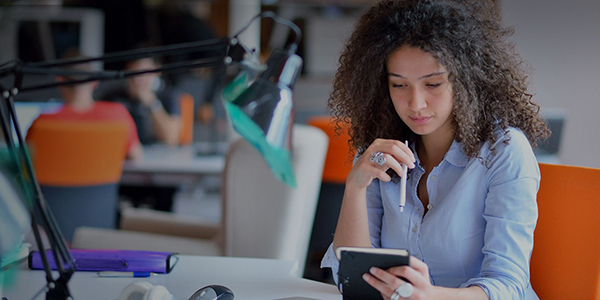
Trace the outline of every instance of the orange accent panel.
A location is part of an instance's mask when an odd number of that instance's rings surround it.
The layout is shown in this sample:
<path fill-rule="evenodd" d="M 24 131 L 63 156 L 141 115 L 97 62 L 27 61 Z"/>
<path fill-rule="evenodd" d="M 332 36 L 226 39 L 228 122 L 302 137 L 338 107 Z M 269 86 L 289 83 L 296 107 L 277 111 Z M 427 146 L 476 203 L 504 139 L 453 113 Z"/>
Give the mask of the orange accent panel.
<path fill-rule="evenodd" d="M 30 129 L 27 139 L 30 149 L 35 173 L 40 184 L 56 186 L 83 186 L 114 183 L 120 180 L 126 152 L 127 123 L 120 121 L 75 121 L 37 120 Z"/>
<path fill-rule="evenodd" d="M 179 102 L 181 116 L 181 120 L 180 145 L 186 145 L 191 144 L 193 138 L 194 116 L 194 98 L 189 94 L 185 93 L 181 95 Z"/>
<path fill-rule="evenodd" d="M 558 299 L 600 299 L 600 169 L 540 163 L 541 177 L 541 183 L 537 198 L 539 210 L 539 218 L 534 236 L 534 248 L 531 260 L 531 285 L 541 299 L 547 300 Z"/>
<path fill-rule="evenodd" d="M 323 182 L 340 183 L 344 184 L 346 182 L 346 178 L 351 169 L 354 156 L 354 151 L 350 154 L 348 142 L 350 138 L 348 134 L 349 124 L 344 124 L 339 135 L 336 135 L 335 130 L 334 119 L 329 116 L 314 116 L 309 119 L 307 123 L 310 125 L 317 127 L 324 131 L 329 136 L 329 144 L 324 167 L 323 176 Z"/>

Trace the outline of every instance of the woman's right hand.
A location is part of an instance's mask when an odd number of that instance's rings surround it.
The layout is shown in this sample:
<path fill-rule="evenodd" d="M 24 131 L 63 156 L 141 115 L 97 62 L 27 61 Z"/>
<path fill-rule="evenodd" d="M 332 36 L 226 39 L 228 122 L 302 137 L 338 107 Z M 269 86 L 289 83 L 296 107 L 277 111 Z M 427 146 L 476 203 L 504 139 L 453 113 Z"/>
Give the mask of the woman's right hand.
<path fill-rule="evenodd" d="M 401 176 L 403 175 L 401 163 L 406 164 L 409 169 L 415 168 L 415 157 L 410 148 L 406 145 L 398 140 L 384 139 L 376 139 L 366 150 L 360 158 L 356 162 L 347 177 L 346 184 L 359 188 L 366 188 L 375 177 L 385 182 L 389 182 L 392 178 L 385 172 L 391 167 L 395 172 Z M 371 156 L 378 152 L 382 152 L 386 160 L 384 164 L 380 165 L 370 160 Z"/>

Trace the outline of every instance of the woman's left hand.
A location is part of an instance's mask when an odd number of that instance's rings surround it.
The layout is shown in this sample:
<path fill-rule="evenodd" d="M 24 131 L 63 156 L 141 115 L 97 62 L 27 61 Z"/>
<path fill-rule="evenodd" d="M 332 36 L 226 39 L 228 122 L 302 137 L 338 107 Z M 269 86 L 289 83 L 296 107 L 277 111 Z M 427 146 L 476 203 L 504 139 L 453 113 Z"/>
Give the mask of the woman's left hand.
<path fill-rule="evenodd" d="M 363 279 L 380 292 L 384 299 L 434 299 L 435 286 L 431 285 L 428 267 L 425 263 L 412 256 L 410 258 L 410 266 L 401 266 L 393 267 L 387 270 L 383 270 L 378 268 L 371 268 L 370 274 L 364 274 Z M 409 297 L 392 297 L 398 288 L 405 284 L 413 284 L 413 291 Z M 409 283 L 399 277 L 405 278 Z"/>

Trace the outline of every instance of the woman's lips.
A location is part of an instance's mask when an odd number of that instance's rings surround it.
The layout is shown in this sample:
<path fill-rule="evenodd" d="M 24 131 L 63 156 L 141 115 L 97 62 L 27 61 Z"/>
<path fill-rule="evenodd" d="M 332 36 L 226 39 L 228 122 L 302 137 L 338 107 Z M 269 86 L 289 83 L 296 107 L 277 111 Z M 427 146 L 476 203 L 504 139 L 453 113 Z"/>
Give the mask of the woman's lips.
<path fill-rule="evenodd" d="M 430 117 L 410 117 L 410 118 L 414 123 L 419 124 L 423 124 L 427 122 L 432 118 Z"/>

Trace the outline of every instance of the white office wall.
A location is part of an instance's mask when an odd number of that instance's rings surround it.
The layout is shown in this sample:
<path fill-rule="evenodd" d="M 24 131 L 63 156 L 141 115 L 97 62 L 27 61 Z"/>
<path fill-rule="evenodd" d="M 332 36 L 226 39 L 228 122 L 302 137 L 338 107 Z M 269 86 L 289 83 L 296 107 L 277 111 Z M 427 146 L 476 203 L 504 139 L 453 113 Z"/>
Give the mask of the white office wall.
<path fill-rule="evenodd" d="M 307 18 L 305 29 L 305 70 L 308 74 L 313 75 L 329 76 L 333 77 L 338 67 L 338 60 L 347 39 L 350 35 L 355 23 L 357 19 L 353 17 L 334 18 L 318 17 Z"/>
<path fill-rule="evenodd" d="M 516 32 L 512 39 L 516 42 L 517 50 L 532 68 L 532 90 L 537 101 L 544 108 L 563 108 L 566 112 L 566 121 L 560 153 L 560 163 L 600 168 L 600 1 L 588 0 L 499 0 L 502 8 L 504 24 L 515 26 Z"/>

